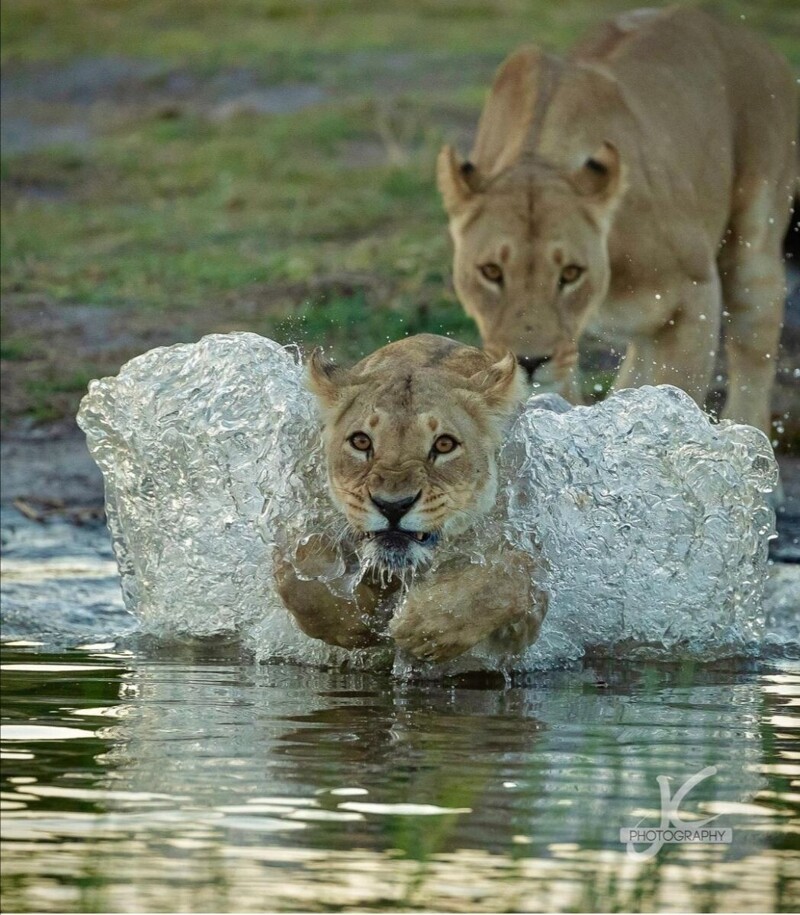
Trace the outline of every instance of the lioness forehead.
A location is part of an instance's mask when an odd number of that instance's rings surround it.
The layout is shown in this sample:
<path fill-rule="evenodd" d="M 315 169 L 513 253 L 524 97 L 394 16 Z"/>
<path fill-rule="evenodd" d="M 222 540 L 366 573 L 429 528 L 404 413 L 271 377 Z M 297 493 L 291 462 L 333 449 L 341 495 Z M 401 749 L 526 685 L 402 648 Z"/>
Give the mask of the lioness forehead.
<path fill-rule="evenodd" d="M 378 413 L 372 413 L 366 423 L 367 429 L 377 429 L 381 424 L 386 422 L 393 423 L 394 421 L 391 415 L 387 413 L 382 414 Z M 419 418 L 422 426 L 427 427 L 431 432 L 435 432 L 441 424 L 436 416 L 430 413 L 420 413 Z"/>
<path fill-rule="evenodd" d="M 379 421 L 409 421 L 421 417 L 427 421 L 431 416 L 438 422 L 441 417 L 451 414 L 462 416 L 465 411 L 466 392 L 452 385 L 427 383 L 415 383 L 418 379 L 414 379 L 410 385 L 396 385 L 379 388 L 371 392 L 365 391 L 361 397 L 357 398 L 354 405 L 358 411 L 369 411 L 371 420 L 374 416 Z"/>
<path fill-rule="evenodd" d="M 538 185 L 529 183 L 514 190 L 502 189 L 496 191 L 490 188 L 473 204 L 474 210 L 467 208 L 461 221 L 455 223 L 461 232 L 492 233 L 498 223 L 523 227 L 534 234 L 545 230 L 567 217 L 574 216 L 580 219 L 587 210 L 579 196 L 566 185 Z"/>
<path fill-rule="evenodd" d="M 400 440 L 422 436 L 424 439 L 446 427 L 452 431 L 464 429 L 464 412 L 453 410 L 442 410 L 438 416 L 433 413 L 409 411 L 399 414 L 396 410 L 382 409 L 375 410 L 357 411 L 350 417 L 350 421 L 366 430 L 371 436 L 386 440 L 387 436 Z"/>
<path fill-rule="evenodd" d="M 391 378 L 379 387 L 376 393 L 376 405 L 388 409 L 402 413 L 411 411 L 415 399 L 422 393 L 423 387 L 413 373 L 409 371 Z"/>
<path fill-rule="evenodd" d="M 338 421 L 346 425 L 360 424 L 371 432 L 385 433 L 390 432 L 401 436 L 417 433 L 434 433 L 445 426 L 462 429 L 467 423 L 480 423 L 478 402 L 465 391 L 455 386 L 449 373 L 438 384 L 435 379 L 420 377 L 422 373 L 416 372 L 377 386 L 364 384 Z"/>

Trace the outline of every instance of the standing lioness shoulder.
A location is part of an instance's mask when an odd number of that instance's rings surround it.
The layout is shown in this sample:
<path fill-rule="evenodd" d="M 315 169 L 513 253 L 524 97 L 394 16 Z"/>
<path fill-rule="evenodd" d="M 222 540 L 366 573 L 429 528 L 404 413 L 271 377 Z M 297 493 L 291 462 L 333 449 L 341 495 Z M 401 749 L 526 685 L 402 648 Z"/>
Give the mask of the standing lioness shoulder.
<path fill-rule="evenodd" d="M 721 328 L 724 332 L 729 382 L 725 415 L 766 429 L 785 294 L 780 248 L 798 175 L 796 82 L 788 65 L 744 28 L 723 25 L 696 9 L 629 12 L 599 30 L 564 60 L 528 47 L 515 52 L 500 68 L 483 112 L 470 160 L 460 163 L 449 146 L 439 154 L 438 178 L 455 245 L 454 280 L 462 304 L 478 325 L 485 346 L 513 350 L 532 378 L 553 382 L 574 399 L 578 341 L 585 331 L 628 346 L 616 387 L 668 382 L 685 388 L 701 405 L 709 387 Z"/>

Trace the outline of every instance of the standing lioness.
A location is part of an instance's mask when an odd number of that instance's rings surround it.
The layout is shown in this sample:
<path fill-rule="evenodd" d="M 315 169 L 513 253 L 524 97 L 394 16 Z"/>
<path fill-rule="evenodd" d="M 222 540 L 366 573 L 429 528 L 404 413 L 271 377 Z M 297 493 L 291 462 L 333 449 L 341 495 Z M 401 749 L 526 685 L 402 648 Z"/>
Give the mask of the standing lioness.
<path fill-rule="evenodd" d="M 449 146 L 439 156 L 438 179 L 455 245 L 454 280 L 462 304 L 477 323 L 485 346 L 513 350 L 532 378 L 557 383 L 566 396 L 576 399 L 577 343 L 584 330 L 628 345 L 616 387 L 668 382 L 682 387 L 702 405 L 712 374 L 721 325 L 725 332 L 729 387 L 724 415 L 769 429 L 769 404 L 785 291 L 780 251 L 797 177 L 797 91 L 788 65 L 743 28 L 723 26 L 697 9 L 629 12 L 603 27 L 564 60 L 528 47 L 515 52 L 500 68 L 482 115 L 470 161 L 460 163 Z"/>

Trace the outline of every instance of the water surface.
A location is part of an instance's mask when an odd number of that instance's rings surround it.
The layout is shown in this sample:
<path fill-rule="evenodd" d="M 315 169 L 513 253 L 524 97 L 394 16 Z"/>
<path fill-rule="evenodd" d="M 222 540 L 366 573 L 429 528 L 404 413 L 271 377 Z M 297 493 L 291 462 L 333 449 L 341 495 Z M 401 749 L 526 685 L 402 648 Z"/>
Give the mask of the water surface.
<path fill-rule="evenodd" d="M 540 673 L 511 684 L 486 678 L 444 683 L 410 683 L 382 675 L 317 671 L 288 665 L 260 665 L 223 640 L 163 645 L 129 632 L 104 533 L 15 523 L 5 526 L 2 769 L 2 907 L 4 911 L 325 911 L 358 910 L 531 911 L 539 910 L 792 911 L 800 907 L 800 714 L 800 663 L 785 659 L 757 663 L 659 665 L 588 660 L 572 669 Z M 670 793 L 708 766 L 717 770 L 689 793 L 679 810 L 686 821 L 718 816 L 714 824 L 733 831 L 731 845 L 667 844 L 649 861 L 630 857 L 618 834 L 623 827 L 660 825 L 659 775 L 669 778 Z"/>
<path fill-rule="evenodd" d="M 798 905 L 798 702 L 800 671 L 788 662 L 761 670 L 607 666 L 540 675 L 530 684 L 413 685 L 380 677 L 254 665 L 209 646 L 119 652 L 102 646 L 56 653 L 6 645 L 3 650 L 3 907 L 5 911 L 259 911 L 417 908 L 451 910 L 790 910 Z M 650 861 L 632 860 L 619 840 L 620 827 L 659 823 L 658 775 L 667 775 L 674 787 L 709 765 L 718 769 L 692 792 L 681 810 L 686 818 L 721 814 L 718 823 L 734 830 L 731 846 L 669 845 Z"/>

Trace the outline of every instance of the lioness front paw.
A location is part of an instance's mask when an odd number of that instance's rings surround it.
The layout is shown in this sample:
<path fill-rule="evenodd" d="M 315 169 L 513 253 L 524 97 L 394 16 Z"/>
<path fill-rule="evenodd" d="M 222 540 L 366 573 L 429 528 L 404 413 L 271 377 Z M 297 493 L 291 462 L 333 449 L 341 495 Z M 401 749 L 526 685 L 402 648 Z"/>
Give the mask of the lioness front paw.
<path fill-rule="evenodd" d="M 457 657 L 474 646 L 484 635 L 466 622 L 461 615 L 444 606 L 433 607 L 429 604 L 420 607 L 412 605 L 406 606 L 402 613 L 391 622 L 389 629 L 396 645 L 408 651 L 420 659 L 434 663 L 443 663 Z"/>

